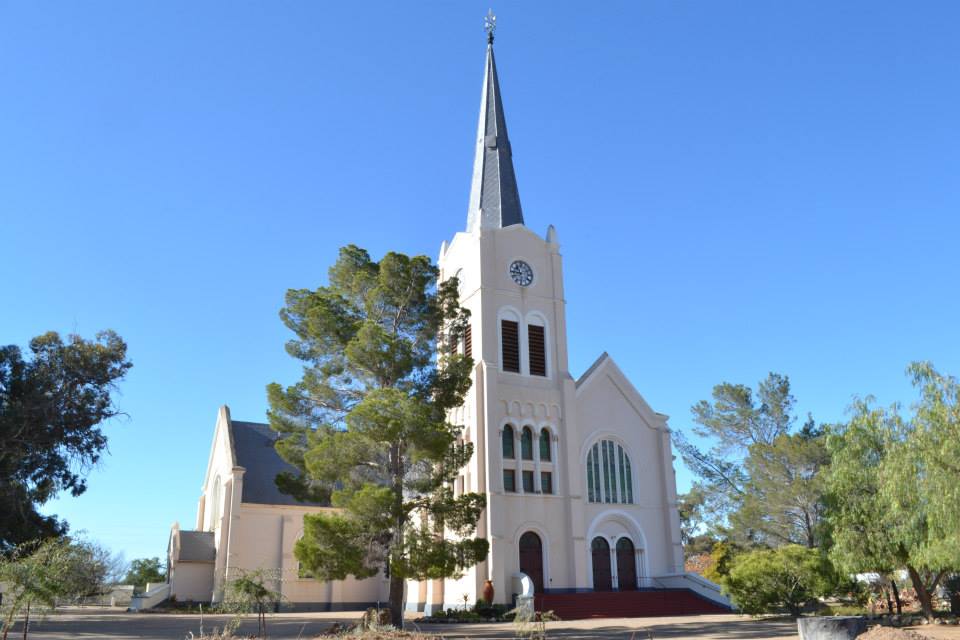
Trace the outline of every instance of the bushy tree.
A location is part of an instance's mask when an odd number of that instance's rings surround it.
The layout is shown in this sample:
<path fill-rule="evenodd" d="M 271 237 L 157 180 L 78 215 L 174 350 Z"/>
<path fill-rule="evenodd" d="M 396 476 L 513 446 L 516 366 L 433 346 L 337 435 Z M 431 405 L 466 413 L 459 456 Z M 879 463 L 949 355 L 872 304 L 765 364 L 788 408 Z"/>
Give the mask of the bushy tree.
<path fill-rule="evenodd" d="M 886 409 L 876 406 L 870 398 L 854 402 L 850 422 L 833 427 L 828 442 L 833 459 L 827 479 L 830 501 L 829 518 L 833 531 L 834 545 L 830 553 L 838 566 L 850 573 L 873 571 L 888 574 L 900 568 L 906 568 L 925 615 L 933 617 L 932 595 L 941 579 L 960 562 L 960 468 L 955 462 L 960 451 L 960 390 L 955 379 L 939 374 L 929 363 L 914 363 L 907 369 L 920 393 L 920 399 L 913 407 L 913 416 L 905 419 L 898 405 Z"/>
<path fill-rule="evenodd" d="M 134 585 L 138 592 L 144 590 L 148 583 L 160 583 L 166 581 L 166 572 L 159 557 L 136 559 L 131 562 L 129 568 L 123 581 L 126 584 Z"/>
<path fill-rule="evenodd" d="M 724 588 L 738 608 L 744 613 L 752 615 L 785 611 L 796 617 L 800 615 L 804 606 L 822 596 L 829 594 L 836 583 L 836 577 L 830 564 L 819 551 L 798 545 L 786 545 L 773 549 L 761 549 L 741 554 L 735 558 L 723 583 Z"/>
<path fill-rule="evenodd" d="M 685 463 L 699 477 L 689 495 L 697 496 L 696 507 L 704 529 L 742 545 L 776 546 L 783 544 L 800 544 L 812 547 L 819 546 L 825 533 L 823 525 L 823 488 L 819 470 L 829 459 L 822 432 L 810 418 L 799 432 L 792 432 L 796 419 L 793 413 L 795 403 L 787 376 L 771 373 L 757 387 L 756 392 L 742 384 L 723 383 L 714 387 L 711 401 L 701 401 L 692 408 L 695 434 L 711 443 L 710 450 L 702 450 L 678 431 L 674 433 L 674 442 Z"/>
<path fill-rule="evenodd" d="M 453 495 L 452 482 L 473 454 L 472 444 L 460 440 L 461 427 L 448 423 L 447 411 L 461 405 L 470 384 L 471 360 L 456 349 L 469 317 L 459 306 L 455 279 L 437 285 L 437 270 L 426 257 L 388 253 L 378 263 L 359 247 L 347 246 L 329 272 L 329 285 L 313 290 L 290 290 L 280 317 L 296 336 L 287 344 L 288 353 L 306 363 L 301 381 L 285 389 L 274 383 L 268 387 L 270 425 L 280 434 L 276 450 L 300 471 L 300 476 L 285 475 L 277 480 L 280 487 L 298 498 L 329 499 L 339 512 L 305 516 L 303 537 L 296 545 L 294 553 L 305 569 L 318 579 L 368 578 L 382 571 L 389 575 L 391 619 L 401 628 L 405 579 L 436 579 L 455 576 L 487 556 L 488 541 L 472 537 L 486 499 L 480 494 Z"/>
<path fill-rule="evenodd" d="M 0 550 L 34 539 L 65 533 L 66 524 L 39 512 L 38 508 L 61 491 L 68 491 L 76 497 L 86 490 L 85 473 L 97 462 L 108 441 L 98 425 L 119 413 L 110 396 L 131 365 L 126 358 L 126 345 L 117 334 L 106 330 L 90 341 L 72 334 L 66 342 L 53 331 L 34 338 L 29 345 L 30 356 L 26 358 L 17 346 L 0 347 Z"/>
<path fill-rule="evenodd" d="M 719 584 L 723 584 L 730 572 L 735 558 L 744 551 L 734 544 L 728 541 L 720 541 L 713 545 L 710 555 L 710 564 L 704 572 L 704 577 Z"/>
<path fill-rule="evenodd" d="M 267 612 L 279 604 L 283 597 L 281 592 L 268 586 L 272 584 L 279 585 L 280 577 L 276 572 L 271 572 L 262 569 L 251 571 L 241 570 L 237 576 L 228 583 L 225 606 L 237 614 L 254 613 L 257 617 L 258 628 L 257 637 L 262 638 L 267 638 Z"/>
<path fill-rule="evenodd" d="M 811 419 L 798 433 L 781 433 L 770 444 L 758 443 L 751 445 L 744 464 L 747 477 L 739 505 L 730 517 L 731 528 L 756 542 L 774 546 L 784 544 L 799 544 L 812 548 L 819 547 L 824 537 L 824 480 L 821 470 L 829 463 L 830 457 L 827 449 L 823 430 L 816 427 Z"/>
<path fill-rule="evenodd" d="M 10 629 L 18 616 L 22 619 L 26 639 L 31 617 L 54 609 L 59 600 L 84 597 L 100 593 L 103 589 L 109 568 L 99 548 L 89 543 L 79 542 L 64 537 L 25 543 L 11 549 L 6 556 L 0 555 L 0 583 L 4 584 L 2 640 L 6 640 Z"/>

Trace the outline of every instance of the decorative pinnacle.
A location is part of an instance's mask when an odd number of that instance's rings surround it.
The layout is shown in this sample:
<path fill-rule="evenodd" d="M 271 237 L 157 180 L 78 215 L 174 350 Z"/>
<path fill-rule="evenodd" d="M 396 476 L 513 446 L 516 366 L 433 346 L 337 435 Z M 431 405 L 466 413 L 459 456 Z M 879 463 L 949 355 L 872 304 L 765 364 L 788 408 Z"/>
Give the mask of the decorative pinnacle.
<path fill-rule="evenodd" d="M 487 34 L 487 43 L 493 45 L 496 27 L 496 17 L 491 8 L 488 12 L 484 19 L 484 29 Z"/>

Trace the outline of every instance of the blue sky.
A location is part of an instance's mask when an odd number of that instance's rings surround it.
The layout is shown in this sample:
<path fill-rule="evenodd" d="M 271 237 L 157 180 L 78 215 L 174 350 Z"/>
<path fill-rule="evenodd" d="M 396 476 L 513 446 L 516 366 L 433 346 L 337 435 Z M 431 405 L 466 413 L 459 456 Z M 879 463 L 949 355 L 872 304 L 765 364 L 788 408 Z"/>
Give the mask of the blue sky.
<path fill-rule="evenodd" d="M 48 508 L 129 558 L 163 554 L 171 522 L 192 526 L 218 405 L 228 403 L 236 419 L 263 420 L 266 383 L 295 381 L 300 367 L 282 351 L 287 335 L 277 316 L 286 288 L 320 286 L 339 246 L 356 242 L 378 256 L 389 249 L 431 255 L 464 224 L 485 50 L 482 20 L 489 3 L 117 2 L 72 3 L 0 2 L 0 342 L 20 344 L 48 329 L 90 335 L 109 326 L 126 338 L 134 365 L 117 401 L 129 417 L 106 425 L 111 453 L 91 475 L 85 496 L 55 500 Z M 800 412 L 824 421 L 841 420 L 852 395 L 873 393 L 885 402 L 912 400 L 903 369 L 913 359 L 931 359 L 942 370 L 960 375 L 957 237 L 960 232 L 960 47 L 955 32 L 960 6 L 953 3 L 671 1 L 614 3 L 504 2 L 498 5 L 498 62 L 525 218 L 535 232 L 556 224 L 564 257 L 572 374 L 579 375 L 603 350 L 609 351 L 655 409 L 670 415 L 673 429 L 690 429 L 690 407 L 722 380 L 754 384 L 772 370 L 791 376 Z M 678 467 L 681 490 L 691 477 Z"/>

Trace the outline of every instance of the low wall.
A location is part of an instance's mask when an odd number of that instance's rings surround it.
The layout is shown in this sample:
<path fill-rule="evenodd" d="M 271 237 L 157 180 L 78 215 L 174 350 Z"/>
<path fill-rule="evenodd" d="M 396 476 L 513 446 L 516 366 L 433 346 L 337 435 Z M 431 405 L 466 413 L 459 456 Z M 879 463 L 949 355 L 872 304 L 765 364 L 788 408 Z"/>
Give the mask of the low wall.
<path fill-rule="evenodd" d="M 684 588 L 689 589 L 699 595 L 712 601 L 727 607 L 733 608 L 733 604 L 727 596 L 722 593 L 720 586 L 705 578 L 697 574 L 691 573 L 683 573 L 681 574 L 670 574 L 657 577 L 655 580 L 663 586 L 671 588 Z"/>

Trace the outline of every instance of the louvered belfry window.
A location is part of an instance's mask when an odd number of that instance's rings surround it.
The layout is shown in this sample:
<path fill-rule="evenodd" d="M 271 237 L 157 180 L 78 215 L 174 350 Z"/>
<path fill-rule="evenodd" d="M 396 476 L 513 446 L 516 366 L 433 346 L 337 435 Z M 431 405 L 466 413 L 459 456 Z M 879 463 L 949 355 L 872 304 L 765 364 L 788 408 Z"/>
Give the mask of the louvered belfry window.
<path fill-rule="evenodd" d="M 465 329 L 464 334 L 464 356 L 472 358 L 472 336 L 471 325 L 468 324 Z"/>
<path fill-rule="evenodd" d="M 519 331 L 519 327 L 517 322 L 509 320 L 501 320 L 501 327 L 502 351 L 502 364 L 503 370 L 518 373 L 520 372 Z"/>
<path fill-rule="evenodd" d="M 527 327 L 528 331 L 529 349 L 529 359 L 530 375 L 542 376 L 546 376 L 545 336 L 544 327 L 532 324 Z"/>

